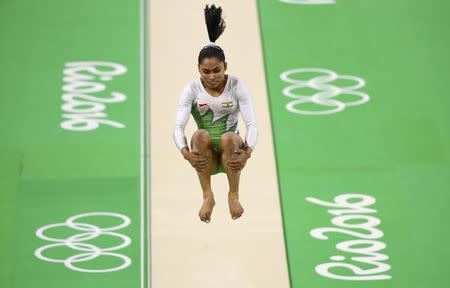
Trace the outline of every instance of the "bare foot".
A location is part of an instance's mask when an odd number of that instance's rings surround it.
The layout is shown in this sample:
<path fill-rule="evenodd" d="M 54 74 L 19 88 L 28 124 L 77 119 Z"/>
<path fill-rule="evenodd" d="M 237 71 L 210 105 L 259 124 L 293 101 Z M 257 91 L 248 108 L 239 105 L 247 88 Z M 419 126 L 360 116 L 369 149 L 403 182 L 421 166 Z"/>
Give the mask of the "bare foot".
<path fill-rule="evenodd" d="M 233 220 L 238 219 L 243 214 L 244 210 L 239 201 L 238 197 L 236 196 L 229 196 L 228 198 L 229 204 L 229 208 L 231 216 Z"/>
<path fill-rule="evenodd" d="M 215 202 L 213 197 L 208 197 L 204 199 L 204 202 L 199 212 L 199 216 L 202 222 L 203 221 L 209 223 L 211 220 L 211 216 Z"/>

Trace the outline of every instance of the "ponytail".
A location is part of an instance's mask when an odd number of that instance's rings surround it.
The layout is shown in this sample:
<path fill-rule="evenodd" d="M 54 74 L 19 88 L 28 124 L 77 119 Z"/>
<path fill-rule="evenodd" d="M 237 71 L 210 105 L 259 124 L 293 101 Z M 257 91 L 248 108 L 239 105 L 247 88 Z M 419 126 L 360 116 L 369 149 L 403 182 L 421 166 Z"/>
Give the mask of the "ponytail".
<path fill-rule="evenodd" d="M 222 8 L 214 5 L 209 6 L 207 5 L 204 10 L 204 15 L 209 37 L 210 43 L 202 48 L 199 54 L 198 59 L 198 65 L 206 58 L 216 57 L 218 59 L 222 62 L 225 62 L 225 57 L 224 52 L 221 47 L 220 47 L 214 43 L 220 36 L 226 28 L 226 24 L 222 16 Z"/>
<path fill-rule="evenodd" d="M 216 7 L 214 4 L 210 7 L 207 5 L 204 10 L 205 21 L 207 26 L 208 33 L 209 39 L 211 42 L 215 42 L 220 36 L 222 34 L 226 27 L 226 23 L 224 21 L 222 17 L 222 8 L 220 7 Z"/>

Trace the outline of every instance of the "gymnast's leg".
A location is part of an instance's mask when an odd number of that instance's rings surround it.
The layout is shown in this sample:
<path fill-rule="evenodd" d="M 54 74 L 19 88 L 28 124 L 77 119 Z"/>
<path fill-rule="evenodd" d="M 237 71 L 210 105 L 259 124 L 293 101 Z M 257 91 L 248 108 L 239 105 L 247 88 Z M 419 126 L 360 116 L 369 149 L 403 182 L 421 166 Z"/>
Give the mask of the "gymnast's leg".
<path fill-rule="evenodd" d="M 219 164 L 219 160 L 213 148 L 210 136 L 208 132 L 203 129 L 199 129 L 193 134 L 191 142 L 192 149 L 192 153 L 207 159 L 207 166 L 203 169 L 196 169 L 197 173 L 202 189 L 204 202 L 199 212 L 199 216 L 202 221 L 209 223 L 211 219 L 211 215 L 215 204 L 214 197 L 211 187 L 211 176 L 217 168 Z"/>
<path fill-rule="evenodd" d="M 228 196 L 229 208 L 232 219 L 238 219 L 243 214 L 244 210 L 239 201 L 239 189 L 240 171 L 236 171 L 231 169 L 227 164 L 227 160 L 234 160 L 239 157 L 240 153 L 244 153 L 243 151 L 244 145 L 243 141 L 239 135 L 233 132 L 228 132 L 223 134 L 221 138 L 221 145 L 222 153 L 221 158 L 229 183 L 229 192 Z"/>

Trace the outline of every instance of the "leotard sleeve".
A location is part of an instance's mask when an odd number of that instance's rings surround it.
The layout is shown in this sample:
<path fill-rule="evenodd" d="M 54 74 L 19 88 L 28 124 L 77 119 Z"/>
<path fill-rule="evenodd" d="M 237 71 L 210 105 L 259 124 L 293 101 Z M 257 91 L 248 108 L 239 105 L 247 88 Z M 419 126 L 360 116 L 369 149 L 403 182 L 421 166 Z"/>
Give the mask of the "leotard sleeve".
<path fill-rule="evenodd" d="M 239 106 L 242 117 L 246 125 L 245 145 L 248 146 L 254 150 L 257 140 L 258 134 L 255 116 L 254 113 L 250 93 L 243 81 L 239 80 L 237 84 L 237 89 L 236 89 Z"/>
<path fill-rule="evenodd" d="M 173 133 L 173 138 L 175 143 L 179 150 L 182 150 L 183 148 L 188 146 L 186 138 L 184 131 L 190 115 L 192 106 L 195 98 L 195 93 L 193 89 L 192 84 L 188 84 L 184 89 L 181 94 L 176 114 L 176 118 Z"/>

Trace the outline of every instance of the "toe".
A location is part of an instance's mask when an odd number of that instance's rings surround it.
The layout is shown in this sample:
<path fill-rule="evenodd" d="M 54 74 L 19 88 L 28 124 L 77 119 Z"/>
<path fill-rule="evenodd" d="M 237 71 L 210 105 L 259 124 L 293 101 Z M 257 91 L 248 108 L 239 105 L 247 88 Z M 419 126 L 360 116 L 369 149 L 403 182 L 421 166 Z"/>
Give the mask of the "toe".
<path fill-rule="evenodd" d="M 202 221 L 206 221 L 206 218 L 204 214 L 200 212 L 199 215 L 200 220 Z"/>

